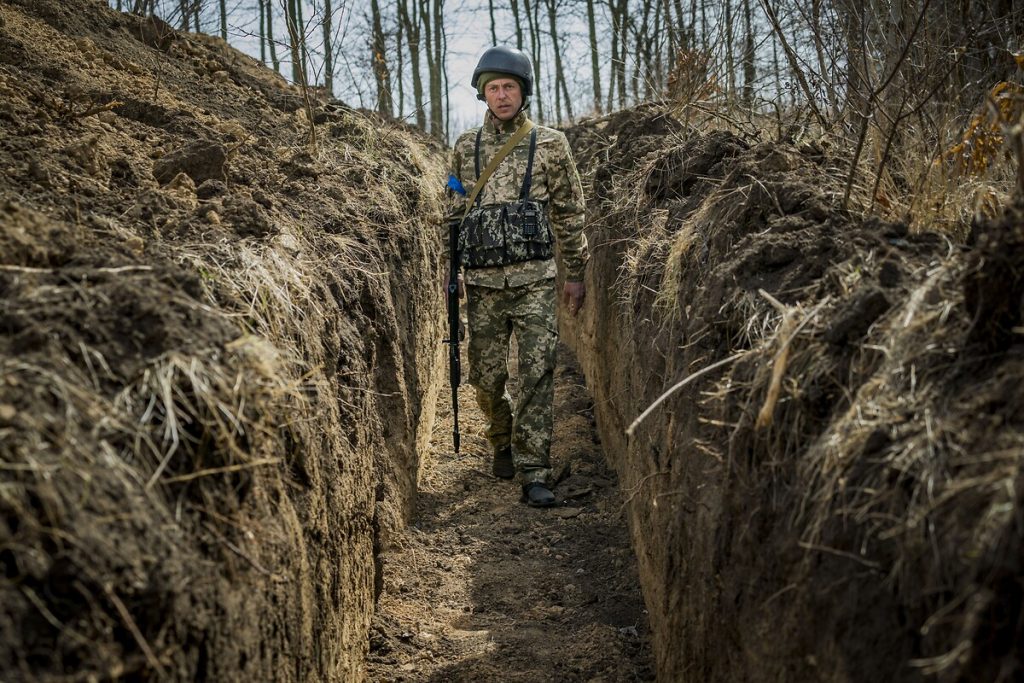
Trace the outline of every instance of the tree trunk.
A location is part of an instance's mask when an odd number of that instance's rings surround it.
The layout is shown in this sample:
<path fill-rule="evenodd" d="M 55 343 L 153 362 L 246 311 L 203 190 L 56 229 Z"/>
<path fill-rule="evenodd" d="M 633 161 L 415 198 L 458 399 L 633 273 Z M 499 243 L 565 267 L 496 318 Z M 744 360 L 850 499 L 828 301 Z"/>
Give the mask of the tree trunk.
<path fill-rule="evenodd" d="M 404 28 L 403 24 L 400 20 L 396 22 L 396 75 L 397 97 L 397 106 L 395 110 L 395 114 L 398 119 L 404 118 L 404 54 L 403 50 L 404 40 Z"/>
<path fill-rule="evenodd" d="M 690 9 L 690 23 L 686 31 L 687 38 L 686 45 L 688 49 L 695 49 L 697 44 L 697 36 L 696 32 L 697 22 L 697 0 L 691 0 Z M 683 20 L 682 8 L 679 6 L 679 21 L 682 26 Z"/>
<path fill-rule="evenodd" d="M 443 79 L 444 103 L 443 111 L 444 117 L 445 142 L 447 144 L 450 140 L 451 108 L 449 96 L 450 91 L 447 68 L 447 58 L 448 52 L 447 33 L 444 28 L 443 17 L 444 16 L 443 5 L 444 0 L 438 0 L 437 11 L 437 25 L 439 26 L 440 42 L 441 48 L 439 54 L 439 62 L 441 66 L 441 75 Z"/>
<path fill-rule="evenodd" d="M 417 128 L 422 131 L 426 131 L 427 124 L 423 93 L 422 77 L 420 67 L 420 49 L 421 25 L 418 12 L 418 0 L 398 0 L 399 19 L 402 23 L 407 40 L 409 51 L 411 72 L 413 81 L 413 102 Z"/>
<path fill-rule="evenodd" d="M 666 71 L 671 69 L 675 62 L 677 53 L 679 49 L 681 36 L 680 30 L 683 25 L 683 12 L 678 0 L 676 0 L 677 17 L 673 17 L 671 0 L 663 0 L 659 15 L 663 17 L 663 30 L 667 36 L 665 60 L 667 67 Z M 655 29 L 656 37 L 660 42 L 660 37 L 656 36 L 660 29 Z"/>
<path fill-rule="evenodd" d="M 390 75 L 385 57 L 386 45 L 382 24 L 380 9 L 378 0 L 371 0 L 372 31 L 371 54 L 373 68 L 377 89 L 377 110 L 382 116 L 391 117 L 393 108 L 390 85 Z"/>
<path fill-rule="evenodd" d="M 261 63 L 265 66 L 267 63 L 267 49 L 265 23 L 265 6 L 263 0 L 258 0 L 259 24 L 260 57 Z"/>
<path fill-rule="evenodd" d="M 834 114 L 838 109 L 838 99 L 831 73 L 827 65 L 824 44 L 824 35 L 821 23 L 821 12 L 822 0 L 812 0 L 811 9 L 811 28 L 820 74 L 820 81 L 824 83 L 827 89 L 830 108 Z"/>
<path fill-rule="evenodd" d="M 524 38 L 521 20 L 519 10 L 519 5 L 518 0 L 510 0 L 510 8 L 514 19 L 517 49 L 522 51 L 524 46 Z"/>
<path fill-rule="evenodd" d="M 734 36 L 732 23 L 733 19 L 732 12 L 732 0 L 724 0 L 725 60 L 726 82 L 726 88 L 729 99 L 735 95 L 735 69 L 733 47 Z"/>
<path fill-rule="evenodd" d="M 303 0 L 294 0 L 296 11 L 296 21 L 295 26 L 299 36 L 299 48 L 301 60 L 301 64 L 302 82 L 309 83 L 308 74 L 308 52 L 305 34 L 305 23 L 303 13 Z"/>
<path fill-rule="evenodd" d="M 323 17 L 321 22 L 323 34 L 323 46 L 324 58 L 323 65 L 325 94 L 327 98 L 333 97 L 333 74 L 334 70 L 333 37 L 333 15 L 332 0 L 324 0 Z"/>
<path fill-rule="evenodd" d="M 752 107 L 754 95 L 754 83 L 756 79 L 755 52 L 755 43 L 753 33 L 750 0 L 743 0 L 744 26 L 745 36 L 744 43 L 743 66 L 744 75 L 743 96 L 744 105 L 748 108 Z"/>
<path fill-rule="evenodd" d="M 430 112 L 429 121 L 433 127 L 435 103 L 434 99 L 435 87 L 438 91 L 440 87 L 436 85 L 437 73 L 434 61 L 433 38 L 431 23 L 432 14 L 430 10 L 430 0 L 416 0 L 419 4 L 420 25 L 422 38 L 427 61 L 428 79 L 428 93 Z M 431 129 L 431 133 L 436 135 L 436 129 Z"/>
<path fill-rule="evenodd" d="M 669 42 L 662 39 L 662 21 L 664 4 L 656 2 L 653 7 L 654 17 L 654 23 L 646 53 L 648 76 L 646 80 L 645 99 L 651 100 L 655 91 L 660 91 L 662 84 L 663 67 L 662 58 L 664 46 Z M 652 51 L 653 53 L 653 64 L 652 61 Z"/>
<path fill-rule="evenodd" d="M 530 34 L 531 54 L 534 72 L 534 89 L 533 100 L 536 110 L 538 122 L 543 123 L 544 119 L 543 108 L 543 101 L 540 95 L 540 49 L 539 30 L 536 9 L 540 0 L 534 0 L 531 7 L 531 0 L 523 0 L 524 11 L 526 15 Z"/>
<path fill-rule="evenodd" d="M 227 39 L 227 15 L 226 0 L 219 0 L 220 30 L 221 37 L 226 43 Z"/>
<path fill-rule="evenodd" d="M 633 94 L 635 103 L 640 101 L 640 80 L 643 79 L 645 83 L 645 93 L 649 88 L 649 83 L 651 76 L 650 64 L 651 60 L 651 41 L 649 33 L 649 26 L 650 14 L 653 4 L 652 0 L 644 0 L 641 27 L 636 33 L 633 78 Z"/>
<path fill-rule="evenodd" d="M 189 31 L 191 19 L 191 14 L 188 0 L 179 0 L 180 24 L 181 31 Z M 121 0 L 118 0 L 117 5 L 118 12 L 121 8 Z M 261 16 L 262 14 L 262 6 L 261 8 Z"/>
<path fill-rule="evenodd" d="M 292 81 L 297 84 L 302 81 L 302 62 L 301 47 L 298 43 L 300 37 L 301 24 L 299 21 L 297 11 L 297 3 L 301 0 L 287 0 L 286 17 L 286 25 L 288 30 L 290 47 L 292 74 Z"/>
<path fill-rule="evenodd" d="M 778 41 L 773 31 L 771 37 L 774 74 L 775 91 L 775 95 L 781 102 L 782 90 L 782 86 L 781 75 L 782 71 L 779 59 L 778 50 Z M 766 0 L 770 3 L 775 3 L 779 0 Z M 773 5 L 773 12 L 775 11 Z"/>
<path fill-rule="evenodd" d="M 273 32 L 273 5 L 271 0 L 259 0 L 261 4 L 265 7 L 266 33 L 268 47 L 272 65 L 275 72 L 280 72 L 280 62 L 277 55 L 276 45 Z"/>
<path fill-rule="evenodd" d="M 761 5 L 767 16 L 773 30 L 778 37 L 788 61 L 791 71 L 805 97 L 807 98 L 807 104 L 820 124 L 824 127 L 828 125 L 816 103 L 806 79 L 799 65 L 796 53 L 788 41 L 787 41 L 777 15 L 770 0 L 760 0 Z"/>
<path fill-rule="evenodd" d="M 591 59 L 593 91 L 593 101 L 595 113 L 602 114 L 602 108 L 601 78 L 595 15 L 594 0 L 586 0 Z"/>
<path fill-rule="evenodd" d="M 847 60 L 846 87 L 846 111 L 853 130 L 859 130 L 864 126 L 869 115 L 868 107 L 869 85 L 867 79 L 866 41 L 864 18 L 865 8 L 859 3 L 851 3 L 843 8 L 846 22 Z"/>
<path fill-rule="evenodd" d="M 441 48 L 438 40 L 439 32 L 435 26 L 437 11 L 440 0 L 420 0 L 420 19 L 425 41 L 424 45 L 428 63 L 429 83 L 430 133 L 439 140 L 443 140 L 444 136 L 443 126 L 441 65 L 438 59 L 438 54 Z"/>
<path fill-rule="evenodd" d="M 621 60 L 619 43 L 620 29 L 619 25 L 620 19 L 617 9 L 616 0 L 607 0 L 611 22 L 611 60 L 609 78 L 609 86 L 607 104 L 607 108 L 610 112 L 613 108 L 617 80 L 618 65 Z"/>
<path fill-rule="evenodd" d="M 705 57 L 708 55 L 708 26 L 706 10 L 706 0 L 701 0 L 700 5 L 701 27 L 701 51 Z"/>
<path fill-rule="evenodd" d="M 547 0 L 547 4 L 555 66 L 555 82 L 556 94 L 560 89 L 564 97 L 565 105 L 565 110 L 570 121 L 574 118 L 561 55 L 561 50 L 558 31 L 556 25 L 556 4 L 557 0 Z M 558 116 L 561 121 L 561 112 L 559 111 Z"/>
<path fill-rule="evenodd" d="M 437 70 L 437 87 L 432 96 L 432 105 L 436 101 L 436 107 L 432 106 L 432 112 L 434 119 L 432 126 L 437 132 L 438 140 L 447 141 L 447 127 L 445 123 L 445 117 L 448 108 L 445 104 L 447 100 L 447 89 L 445 85 L 445 65 L 446 41 L 444 32 L 443 13 L 444 0 L 434 0 L 432 5 L 434 14 L 433 26 L 434 30 L 435 66 Z"/>
<path fill-rule="evenodd" d="M 619 0 L 619 21 L 620 33 L 619 42 L 620 48 L 619 61 L 617 65 L 618 71 L 618 86 L 619 102 L 620 108 L 625 108 L 627 100 L 626 77 L 626 61 L 630 18 L 628 6 L 628 0 Z"/>
<path fill-rule="evenodd" d="M 490 21 L 491 44 L 492 46 L 497 44 L 495 19 L 494 0 L 488 0 L 489 17 Z"/>

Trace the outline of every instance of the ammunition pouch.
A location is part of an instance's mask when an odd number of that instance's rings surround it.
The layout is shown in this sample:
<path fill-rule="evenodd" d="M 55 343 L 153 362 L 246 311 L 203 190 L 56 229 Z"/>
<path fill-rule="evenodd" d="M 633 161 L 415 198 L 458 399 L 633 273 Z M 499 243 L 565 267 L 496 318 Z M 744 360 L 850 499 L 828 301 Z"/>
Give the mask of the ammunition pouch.
<path fill-rule="evenodd" d="M 521 199 L 510 203 L 475 207 L 469 213 L 463 223 L 459 246 L 463 266 L 469 269 L 510 265 L 527 261 L 553 258 L 553 236 L 544 202 L 528 199 Z"/>
<path fill-rule="evenodd" d="M 465 217 L 459 237 L 459 247 L 462 265 L 467 269 L 503 266 L 534 260 L 543 260 L 552 258 L 554 254 L 552 232 L 545 203 L 530 199 L 533 166 L 537 142 L 537 131 L 533 130 L 530 137 L 528 160 L 519 199 L 508 203 L 481 205 L 479 195 L 476 203 Z M 478 131 L 476 142 L 476 175 L 480 179 L 480 132 Z"/>

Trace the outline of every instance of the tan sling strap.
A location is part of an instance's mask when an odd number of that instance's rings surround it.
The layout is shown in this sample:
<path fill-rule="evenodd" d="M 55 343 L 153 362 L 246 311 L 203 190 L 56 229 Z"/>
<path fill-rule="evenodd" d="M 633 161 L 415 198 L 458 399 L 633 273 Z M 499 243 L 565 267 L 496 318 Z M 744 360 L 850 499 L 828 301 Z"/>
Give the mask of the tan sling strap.
<path fill-rule="evenodd" d="M 527 119 L 503 146 L 490 161 L 478 178 L 471 193 L 468 198 L 466 211 L 463 216 L 463 220 L 468 216 L 477 197 L 495 170 L 516 145 L 525 138 L 535 126 L 533 122 Z"/>

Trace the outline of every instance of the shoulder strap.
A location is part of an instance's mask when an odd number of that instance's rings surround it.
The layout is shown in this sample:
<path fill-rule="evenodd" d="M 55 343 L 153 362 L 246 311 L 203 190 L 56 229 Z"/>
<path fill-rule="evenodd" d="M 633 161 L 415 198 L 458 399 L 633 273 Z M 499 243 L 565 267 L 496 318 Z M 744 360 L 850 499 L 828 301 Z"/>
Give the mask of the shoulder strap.
<path fill-rule="evenodd" d="M 481 175 L 480 158 L 480 149 L 483 126 L 481 126 L 478 130 L 475 141 L 475 176 L 478 181 Z"/>
<path fill-rule="evenodd" d="M 537 132 L 535 128 L 531 133 L 528 161 L 524 177 L 520 195 L 520 200 L 525 200 L 529 198 L 532 184 L 532 173 L 537 142 Z"/>
<path fill-rule="evenodd" d="M 534 129 L 534 124 L 531 120 L 526 120 L 489 162 L 483 173 L 479 176 L 467 201 L 467 206 L 463 217 L 467 216 L 471 210 L 473 205 L 489 178 L 504 159 L 511 151 L 528 133 Z"/>

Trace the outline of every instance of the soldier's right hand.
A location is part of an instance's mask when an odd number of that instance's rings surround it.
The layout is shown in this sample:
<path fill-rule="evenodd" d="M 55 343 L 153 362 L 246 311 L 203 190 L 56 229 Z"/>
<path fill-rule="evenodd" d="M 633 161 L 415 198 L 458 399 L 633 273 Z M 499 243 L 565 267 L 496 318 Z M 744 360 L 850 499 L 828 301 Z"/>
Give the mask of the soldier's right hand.
<path fill-rule="evenodd" d="M 457 285 L 456 290 L 459 299 L 465 298 L 465 289 L 463 275 L 460 273 L 457 277 Z M 450 273 L 445 275 L 443 286 L 443 292 L 447 301 L 450 283 Z"/>

